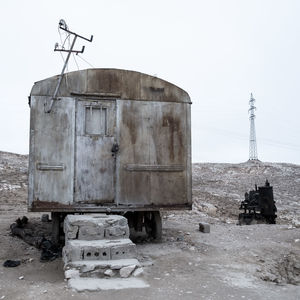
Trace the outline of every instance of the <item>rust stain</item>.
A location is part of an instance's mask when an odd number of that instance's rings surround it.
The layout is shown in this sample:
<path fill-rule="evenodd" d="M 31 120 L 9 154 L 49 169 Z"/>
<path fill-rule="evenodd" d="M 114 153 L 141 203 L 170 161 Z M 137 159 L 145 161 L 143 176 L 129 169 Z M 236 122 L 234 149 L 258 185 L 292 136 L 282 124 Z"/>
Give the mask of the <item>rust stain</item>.
<path fill-rule="evenodd" d="M 170 142 L 168 146 L 169 154 L 170 152 L 170 157 L 171 161 L 174 161 L 175 156 L 174 151 L 174 144 L 175 134 L 176 136 L 180 126 L 180 120 L 177 119 L 172 116 L 172 114 L 167 114 L 163 116 L 162 125 L 163 127 L 167 127 L 169 128 Z"/>
<path fill-rule="evenodd" d="M 137 125 L 135 121 L 138 116 L 138 112 L 137 108 L 132 104 L 134 103 L 130 103 L 129 107 L 125 106 L 123 110 L 123 121 L 126 126 L 127 126 L 130 136 L 132 145 L 134 145 L 136 144 L 137 136 Z"/>
<path fill-rule="evenodd" d="M 45 201 L 41 201 L 37 199 L 34 202 L 33 200 L 32 208 L 35 209 L 54 209 L 68 209 L 73 208 L 71 207 L 73 206 L 64 204 L 57 202 Z"/>

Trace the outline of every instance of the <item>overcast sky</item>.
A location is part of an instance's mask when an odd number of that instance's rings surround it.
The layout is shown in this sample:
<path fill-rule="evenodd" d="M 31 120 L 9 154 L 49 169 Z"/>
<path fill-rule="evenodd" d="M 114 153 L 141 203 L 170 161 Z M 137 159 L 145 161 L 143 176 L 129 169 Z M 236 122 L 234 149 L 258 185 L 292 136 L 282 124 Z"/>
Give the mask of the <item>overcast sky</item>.
<path fill-rule="evenodd" d="M 90 43 L 78 40 L 75 48 L 87 47 L 82 57 L 94 67 L 130 69 L 153 75 L 174 83 L 188 92 L 192 100 L 192 148 L 193 162 L 242 162 L 248 160 L 249 134 L 248 102 L 252 91 L 256 102 L 257 109 L 256 127 L 258 158 L 263 161 L 300 163 L 300 0 L 226 0 L 144 1 L 140 0 L 82 1 L 55 1 L 10 0 L 1 2 L 0 9 L 1 57 L 0 150 L 26 154 L 29 147 L 29 117 L 28 96 L 34 82 L 60 73 L 63 63 L 60 53 L 53 51 L 55 42 L 60 42 L 58 23 L 61 18 L 65 19 L 70 29 L 85 36 L 94 35 L 94 41 Z M 77 62 L 81 70 L 91 67 L 77 56 Z M 68 70 L 78 70 L 72 59 Z"/>

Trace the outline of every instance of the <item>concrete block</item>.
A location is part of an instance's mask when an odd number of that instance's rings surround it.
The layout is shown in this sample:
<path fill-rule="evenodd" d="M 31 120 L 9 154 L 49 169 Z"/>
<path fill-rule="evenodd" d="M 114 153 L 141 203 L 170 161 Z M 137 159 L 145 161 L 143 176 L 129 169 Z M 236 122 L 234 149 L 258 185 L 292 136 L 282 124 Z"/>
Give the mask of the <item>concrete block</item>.
<path fill-rule="evenodd" d="M 93 214 L 91 215 L 69 215 L 65 218 L 64 225 L 64 230 L 66 238 L 67 239 L 96 240 L 103 239 L 104 237 L 109 239 L 124 238 L 122 237 L 129 238 L 129 230 L 127 220 L 125 217 L 117 215 Z"/>
<path fill-rule="evenodd" d="M 113 227 L 109 227 L 105 229 L 105 238 L 109 239 L 120 238 L 129 238 L 129 228 L 126 224 L 126 226 L 118 226 L 120 225 Z"/>
<path fill-rule="evenodd" d="M 117 245 L 112 247 L 111 250 L 111 259 L 117 259 L 134 258 L 137 256 L 136 245 L 132 243 L 130 245 L 129 243 L 125 245 Z"/>
<path fill-rule="evenodd" d="M 199 223 L 199 231 L 203 232 L 204 233 L 210 233 L 210 225 L 207 223 Z"/>
<path fill-rule="evenodd" d="M 88 226 L 84 225 L 86 226 L 80 226 L 79 228 L 78 239 L 81 240 L 96 240 L 103 239 L 105 230 L 104 227 L 98 226 Z"/>
<path fill-rule="evenodd" d="M 75 239 L 77 238 L 78 230 L 78 226 L 73 226 L 69 223 L 68 222 L 64 222 L 64 228 L 65 236 L 66 240 L 71 239 Z"/>
<path fill-rule="evenodd" d="M 66 245 L 63 249 L 63 259 L 65 264 L 71 261 L 90 260 L 105 260 L 127 258 L 136 258 L 136 245 L 132 243 L 130 239 L 121 239 L 119 240 L 93 240 L 89 241 L 81 240 L 71 240 L 67 241 Z"/>

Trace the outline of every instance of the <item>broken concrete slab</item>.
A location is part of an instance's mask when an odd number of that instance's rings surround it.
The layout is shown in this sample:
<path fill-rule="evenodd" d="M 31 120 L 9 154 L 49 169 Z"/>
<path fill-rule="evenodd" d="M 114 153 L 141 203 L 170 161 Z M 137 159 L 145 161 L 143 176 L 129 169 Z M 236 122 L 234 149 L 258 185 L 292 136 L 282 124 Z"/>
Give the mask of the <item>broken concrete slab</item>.
<path fill-rule="evenodd" d="M 89 291 L 114 290 L 134 288 L 146 288 L 150 286 L 144 280 L 137 278 L 112 278 L 106 279 L 84 278 L 71 278 L 68 282 L 69 287 L 74 290 L 78 292 Z"/>
<path fill-rule="evenodd" d="M 139 269 L 142 269 L 137 259 L 120 259 L 122 260 L 102 261 L 86 261 L 72 262 L 68 264 L 65 268 L 66 269 L 65 276 L 67 278 L 74 278 L 73 274 L 78 275 L 77 277 L 89 277 L 106 278 L 107 276 L 114 277 L 112 276 L 126 278 L 130 276 L 134 272 Z M 140 271 L 136 273 L 137 275 Z"/>
<path fill-rule="evenodd" d="M 132 274 L 134 277 L 137 277 L 142 275 L 144 271 L 143 268 L 139 267 L 140 268 L 136 268 Z"/>
<path fill-rule="evenodd" d="M 204 233 L 210 233 L 210 225 L 207 223 L 199 223 L 199 231 L 203 232 Z"/>
<path fill-rule="evenodd" d="M 94 271 L 98 269 L 106 269 L 119 270 L 124 267 L 130 266 L 131 265 L 135 265 L 138 269 L 140 266 L 140 264 L 138 260 L 133 258 L 134 259 L 123 259 L 115 260 L 95 261 L 75 261 L 68 263 L 65 267 L 65 269 L 70 269 L 72 268 L 77 269 L 82 273 L 88 272 L 90 271 Z"/>

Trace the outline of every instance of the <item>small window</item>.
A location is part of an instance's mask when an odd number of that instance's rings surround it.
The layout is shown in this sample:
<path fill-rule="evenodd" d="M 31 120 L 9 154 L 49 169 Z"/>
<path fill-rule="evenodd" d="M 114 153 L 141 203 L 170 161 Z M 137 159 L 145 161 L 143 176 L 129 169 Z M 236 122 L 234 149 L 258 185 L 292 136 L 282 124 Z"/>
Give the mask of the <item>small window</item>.
<path fill-rule="evenodd" d="M 107 135 L 107 108 L 102 107 L 98 107 L 91 106 L 87 107 L 86 106 L 85 115 L 85 133 L 91 135 Z"/>

